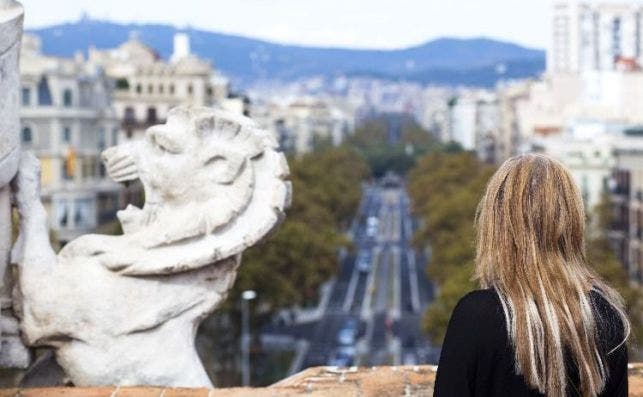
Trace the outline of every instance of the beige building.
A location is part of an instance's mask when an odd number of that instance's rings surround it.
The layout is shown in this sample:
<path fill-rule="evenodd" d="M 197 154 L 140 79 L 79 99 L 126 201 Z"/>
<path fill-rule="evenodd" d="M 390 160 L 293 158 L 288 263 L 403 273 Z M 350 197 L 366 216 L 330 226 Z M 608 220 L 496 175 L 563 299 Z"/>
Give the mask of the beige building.
<path fill-rule="evenodd" d="M 253 103 L 251 115 L 262 127 L 272 131 L 280 144 L 282 150 L 301 154 L 310 152 L 319 144 L 328 143 L 334 145 L 340 145 L 346 137 L 353 133 L 355 123 L 351 112 L 345 111 L 329 100 L 309 97 L 303 97 L 284 103 L 269 102 L 261 103 Z"/>
<path fill-rule="evenodd" d="M 243 101 L 228 98 L 228 80 L 215 71 L 209 61 L 197 57 L 190 52 L 189 37 L 180 33 L 174 36 L 174 51 L 169 61 L 162 60 L 155 51 L 135 37 L 113 49 L 101 50 L 89 48 L 89 62 L 103 68 L 108 76 L 114 80 L 115 86 L 113 97 L 114 106 L 122 127 L 121 131 L 125 139 L 141 135 L 148 126 L 164 122 L 170 108 L 180 105 L 218 106 L 223 107 L 230 106 L 232 110 L 243 111 Z"/>
<path fill-rule="evenodd" d="M 587 72 L 577 75 L 564 74 L 546 75 L 541 80 L 518 83 L 499 88 L 500 126 L 497 138 L 499 144 L 497 160 L 502 161 L 510 156 L 526 150 L 532 140 L 547 136 L 562 134 L 565 129 L 579 120 L 588 120 L 602 123 L 628 125 L 643 124 L 643 72 L 636 70 L 619 70 L 600 72 Z"/>
<path fill-rule="evenodd" d="M 24 35 L 20 62 L 21 82 L 21 134 L 23 147 L 32 149 L 41 161 L 42 173 L 42 199 L 48 211 L 51 226 L 60 241 L 66 242 L 79 235 L 94 231 L 100 224 L 114 219 L 118 207 L 120 186 L 107 178 L 99 156 L 102 150 L 116 143 L 119 126 L 116 114 L 111 106 L 109 79 L 98 69 L 87 63 L 80 55 L 72 59 L 43 56 L 39 37 Z"/>

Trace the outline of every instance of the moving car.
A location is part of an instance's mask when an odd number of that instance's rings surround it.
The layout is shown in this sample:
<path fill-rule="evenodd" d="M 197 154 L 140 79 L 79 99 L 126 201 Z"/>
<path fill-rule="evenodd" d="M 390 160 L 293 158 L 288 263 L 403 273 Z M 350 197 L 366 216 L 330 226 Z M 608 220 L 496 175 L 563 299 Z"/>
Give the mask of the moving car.
<path fill-rule="evenodd" d="M 355 347 L 349 346 L 341 346 L 334 352 L 329 361 L 329 365 L 333 366 L 342 367 L 348 367 L 353 365 L 355 360 L 355 355 L 356 351 Z"/>
<path fill-rule="evenodd" d="M 371 266 L 371 256 L 369 251 L 362 251 L 357 257 L 356 262 L 356 266 L 359 272 L 366 273 L 370 272 Z"/>
<path fill-rule="evenodd" d="M 337 343 L 341 346 L 352 346 L 355 344 L 358 332 L 359 322 L 355 319 L 351 318 L 346 320 L 338 332 L 337 337 Z"/>
<path fill-rule="evenodd" d="M 377 233 L 378 232 L 379 220 L 376 216 L 371 216 L 367 218 L 366 231 L 366 233 L 368 237 L 374 237 Z"/>

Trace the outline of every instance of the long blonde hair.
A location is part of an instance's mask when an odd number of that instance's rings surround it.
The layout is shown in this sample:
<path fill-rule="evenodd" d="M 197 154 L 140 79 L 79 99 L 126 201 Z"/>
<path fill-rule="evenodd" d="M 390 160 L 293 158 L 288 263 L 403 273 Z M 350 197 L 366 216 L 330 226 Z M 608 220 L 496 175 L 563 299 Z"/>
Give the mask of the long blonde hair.
<path fill-rule="evenodd" d="M 516 372 L 522 375 L 529 385 L 540 392 L 552 396 L 564 396 L 567 388 L 565 358 L 566 351 L 577 367 L 580 381 L 580 391 L 583 396 L 597 396 L 605 386 L 607 374 L 605 357 L 599 352 L 597 337 L 597 320 L 590 297 L 590 291 L 597 291 L 616 311 L 622 319 L 626 340 L 629 333 L 629 325 L 621 296 L 605 283 L 587 266 L 584 252 L 585 216 L 581 195 L 570 174 L 562 164 L 546 156 L 538 154 L 527 154 L 508 159 L 490 179 L 476 216 L 477 246 L 475 276 L 484 288 L 494 288 L 499 296 L 504 312 L 509 338 L 515 353 Z"/>

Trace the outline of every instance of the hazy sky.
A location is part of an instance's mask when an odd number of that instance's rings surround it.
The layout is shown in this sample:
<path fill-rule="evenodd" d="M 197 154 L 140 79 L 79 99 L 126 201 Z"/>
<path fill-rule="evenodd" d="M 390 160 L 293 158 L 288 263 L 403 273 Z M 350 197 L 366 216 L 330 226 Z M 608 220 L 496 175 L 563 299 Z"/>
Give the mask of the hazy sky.
<path fill-rule="evenodd" d="M 372 48 L 397 48 L 416 44 L 441 36 L 467 37 L 484 36 L 513 41 L 524 45 L 545 48 L 548 38 L 550 7 L 552 0 L 228 0 L 182 0 L 178 1 L 160 0 L 21 0 L 26 8 L 26 27 L 39 27 L 76 19 L 84 12 L 95 18 L 126 22 L 153 22 L 168 23 L 181 27 L 190 26 L 203 29 L 266 39 L 286 43 L 313 45 Z"/>

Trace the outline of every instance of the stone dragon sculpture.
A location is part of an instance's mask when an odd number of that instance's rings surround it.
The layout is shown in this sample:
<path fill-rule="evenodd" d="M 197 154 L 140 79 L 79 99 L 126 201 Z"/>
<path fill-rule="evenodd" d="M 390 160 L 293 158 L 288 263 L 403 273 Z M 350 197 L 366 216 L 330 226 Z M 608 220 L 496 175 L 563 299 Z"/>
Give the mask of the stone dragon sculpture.
<path fill-rule="evenodd" d="M 194 339 L 198 324 L 219 305 L 233 284 L 243 250 L 259 242 L 279 223 L 290 200 L 287 164 L 274 139 L 248 118 L 202 107 L 180 107 L 171 110 L 166 123 L 148 128 L 144 139 L 109 148 L 102 155 L 108 173 L 116 181 L 141 180 L 146 198 L 143 208 L 129 206 L 117 214 L 125 233 L 117 236 L 85 235 L 72 241 L 56 254 L 49 244 L 46 214 L 39 197 L 39 163 L 33 155 L 23 152 L 14 186 L 14 195 L 20 216 L 20 233 L 12 252 L 12 262 L 17 263 L 19 276 L 13 299 L 24 340 L 31 346 L 44 345 L 54 347 L 57 360 L 76 385 L 153 385 L 207 387 L 212 385 L 196 353 Z"/>

